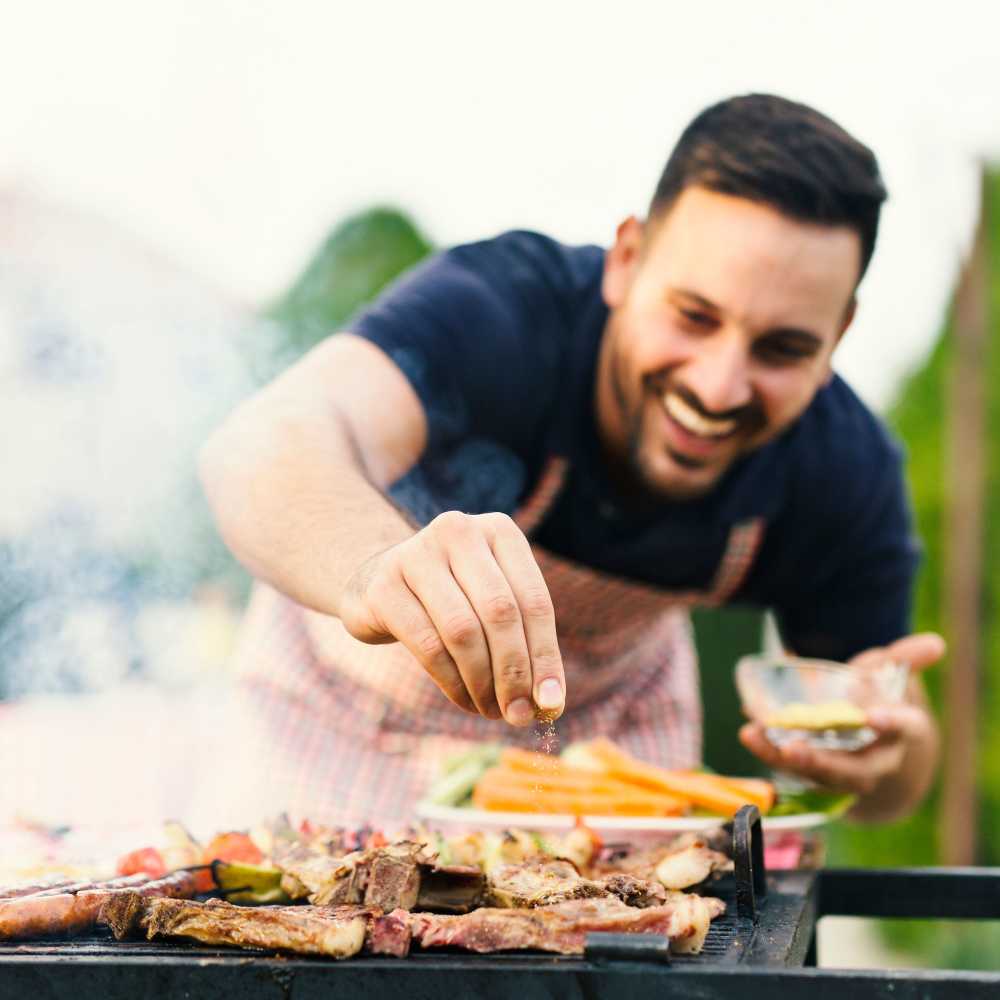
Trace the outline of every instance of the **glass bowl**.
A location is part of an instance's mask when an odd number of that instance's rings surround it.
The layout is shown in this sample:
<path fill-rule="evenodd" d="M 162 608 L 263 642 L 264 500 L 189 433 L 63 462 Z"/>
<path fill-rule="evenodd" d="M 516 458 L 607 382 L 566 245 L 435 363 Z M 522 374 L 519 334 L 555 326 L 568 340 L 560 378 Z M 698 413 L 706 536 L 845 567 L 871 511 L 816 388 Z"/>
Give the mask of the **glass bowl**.
<path fill-rule="evenodd" d="M 784 656 L 757 655 L 740 658 L 734 675 L 744 710 L 751 719 L 764 725 L 767 738 L 778 747 L 798 740 L 823 749 L 856 750 L 873 743 L 877 734 L 867 723 L 867 712 L 874 707 L 899 703 L 905 694 L 909 669 L 907 665 L 889 660 L 870 665 L 851 666 L 831 661 Z"/>

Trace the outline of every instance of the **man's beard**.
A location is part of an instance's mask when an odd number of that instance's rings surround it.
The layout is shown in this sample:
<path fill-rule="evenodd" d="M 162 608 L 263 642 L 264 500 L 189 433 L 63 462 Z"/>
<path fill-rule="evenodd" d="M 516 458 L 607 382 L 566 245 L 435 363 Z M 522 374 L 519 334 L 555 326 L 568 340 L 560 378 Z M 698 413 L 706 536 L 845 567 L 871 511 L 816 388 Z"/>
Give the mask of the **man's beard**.
<path fill-rule="evenodd" d="M 689 406 L 705 418 L 719 420 L 736 420 L 737 426 L 731 435 L 747 442 L 752 441 L 765 427 L 766 421 L 761 407 L 755 402 L 719 414 L 708 411 L 692 391 L 661 373 L 644 378 L 642 400 L 632 416 L 628 438 L 628 477 L 633 482 L 636 492 L 650 500 L 690 500 L 703 496 L 712 490 L 735 459 L 745 448 L 739 449 L 720 465 L 715 475 L 700 483 L 679 483 L 665 484 L 659 481 L 649 463 L 643 447 L 644 438 L 643 425 L 648 416 L 647 401 L 652 400 L 652 406 L 662 406 L 662 399 L 666 392 L 676 393 Z M 691 472 L 710 468 L 714 463 L 682 454 L 668 448 L 667 453 L 674 464 Z M 624 402 L 621 385 L 617 386 L 619 399 Z"/>

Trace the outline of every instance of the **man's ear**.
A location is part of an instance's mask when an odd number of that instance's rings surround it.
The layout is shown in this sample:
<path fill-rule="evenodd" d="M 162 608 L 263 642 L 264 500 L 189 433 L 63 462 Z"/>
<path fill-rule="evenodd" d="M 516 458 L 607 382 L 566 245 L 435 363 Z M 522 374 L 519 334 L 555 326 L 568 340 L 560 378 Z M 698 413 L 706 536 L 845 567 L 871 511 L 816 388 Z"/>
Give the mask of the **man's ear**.
<path fill-rule="evenodd" d="M 834 349 L 838 346 L 844 335 L 851 324 L 856 314 L 857 308 L 857 298 L 853 294 L 847 306 L 838 332 Z M 832 351 L 831 355 L 827 362 L 827 371 L 825 380 L 825 384 L 829 384 L 833 377 L 832 360 Z"/>
<path fill-rule="evenodd" d="M 609 309 L 614 309 L 620 306 L 625 300 L 641 256 L 644 225 L 634 216 L 630 216 L 617 226 L 615 242 L 606 253 L 602 283 L 602 292 L 605 302 Z"/>

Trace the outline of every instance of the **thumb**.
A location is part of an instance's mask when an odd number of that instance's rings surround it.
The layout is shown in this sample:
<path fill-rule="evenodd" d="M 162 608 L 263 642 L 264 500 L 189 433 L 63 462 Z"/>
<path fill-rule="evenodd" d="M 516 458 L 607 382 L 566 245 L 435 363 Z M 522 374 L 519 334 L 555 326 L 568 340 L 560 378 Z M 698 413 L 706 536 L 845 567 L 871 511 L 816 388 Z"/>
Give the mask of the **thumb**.
<path fill-rule="evenodd" d="M 890 644 L 885 650 L 886 656 L 896 662 L 905 663 L 915 670 L 925 669 L 942 659 L 947 649 L 945 641 L 938 633 L 926 632 L 904 637 Z"/>

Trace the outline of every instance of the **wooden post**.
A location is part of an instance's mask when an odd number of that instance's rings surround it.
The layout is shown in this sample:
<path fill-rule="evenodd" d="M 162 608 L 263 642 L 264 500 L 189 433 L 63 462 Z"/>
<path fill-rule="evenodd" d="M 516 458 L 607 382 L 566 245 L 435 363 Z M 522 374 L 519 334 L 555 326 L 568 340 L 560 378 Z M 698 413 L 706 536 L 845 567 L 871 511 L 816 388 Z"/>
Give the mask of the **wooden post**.
<path fill-rule="evenodd" d="M 983 169 L 979 220 L 970 255 L 964 267 L 956 295 L 952 336 L 952 365 L 947 387 L 946 494 L 943 610 L 950 650 L 944 693 L 944 753 L 940 827 L 943 864 L 972 865 L 976 858 L 978 810 L 977 755 L 983 585 L 985 458 L 985 414 L 984 377 L 988 339 L 987 176 Z"/>

